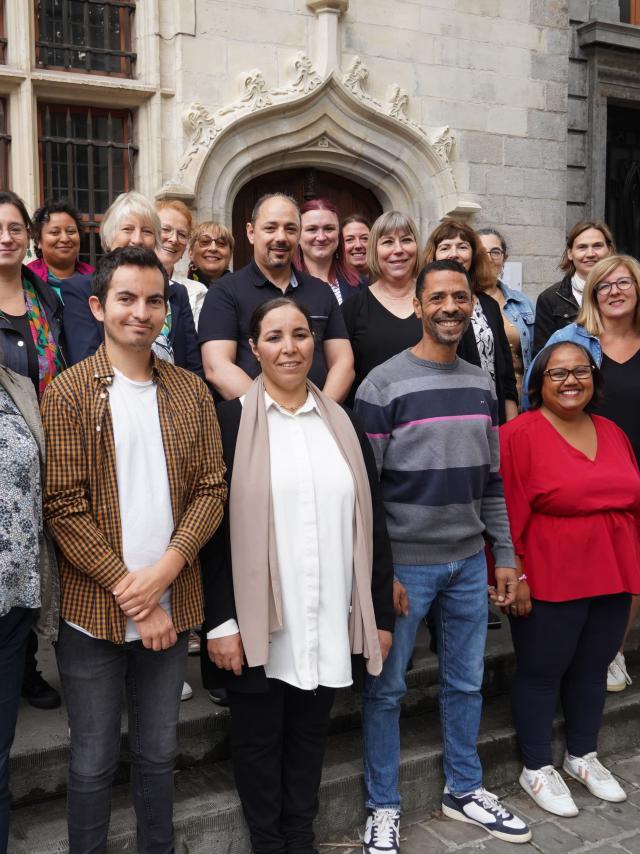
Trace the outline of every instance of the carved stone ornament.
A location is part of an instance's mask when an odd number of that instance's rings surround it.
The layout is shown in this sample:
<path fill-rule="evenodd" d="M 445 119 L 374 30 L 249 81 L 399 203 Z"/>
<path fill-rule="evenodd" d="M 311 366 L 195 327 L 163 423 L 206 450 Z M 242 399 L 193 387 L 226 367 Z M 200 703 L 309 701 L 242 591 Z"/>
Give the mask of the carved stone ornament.
<path fill-rule="evenodd" d="M 360 56 L 356 56 L 347 72 L 344 76 L 343 83 L 355 96 L 361 100 L 381 108 L 381 104 L 377 101 L 366 92 L 364 87 L 368 78 L 369 72 L 368 68 Z"/>
<path fill-rule="evenodd" d="M 455 144 L 455 136 L 449 126 L 444 126 L 435 133 L 432 139 L 432 145 L 445 164 L 449 164 L 451 157 L 452 150 Z"/>
<path fill-rule="evenodd" d="M 189 143 L 179 165 L 179 173 L 185 173 L 195 155 L 201 150 L 209 150 L 220 130 L 216 125 L 215 117 L 210 114 L 200 103 L 195 102 L 183 114 L 183 125 L 190 138 Z"/>
<path fill-rule="evenodd" d="M 239 111 L 247 110 L 252 112 L 271 105 L 273 102 L 265 81 L 262 70 L 255 69 L 242 74 L 240 82 L 243 93 L 239 100 L 219 110 L 217 115 L 224 116 Z"/>
<path fill-rule="evenodd" d="M 303 94 L 307 94 L 317 88 L 323 80 L 314 68 L 312 63 L 308 56 L 301 51 L 294 59 L 293 65 L 297 75 L 291 85 L 290 90 Z"/>

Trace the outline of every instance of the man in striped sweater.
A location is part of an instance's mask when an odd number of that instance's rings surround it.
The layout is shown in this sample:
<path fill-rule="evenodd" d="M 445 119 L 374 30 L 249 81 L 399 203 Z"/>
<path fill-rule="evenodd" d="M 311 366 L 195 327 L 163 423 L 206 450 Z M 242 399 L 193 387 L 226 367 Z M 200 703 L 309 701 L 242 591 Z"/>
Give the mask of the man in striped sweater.
<path fill-rule="evenodd" d="M 484 552 L 485 536 L 489 542 L 496 562 L 496 581 L 491 598 L 503 607 L 513 601 L 518 580 L 499 468 L 498 405 L 489 373 L 458 358 L 455 350 L 473 315 L 474 300 L 467 271 L 458 262 L 445 260 L 429 263 L 417 279 L 414 308 L 424 327 L 421 342 L 374 369 L 360 386 L 354 408 L 369 437 L 377 460 L 395 566 L 394 596 L 398 612 L 392 649 L 380 677 L 367 679 L 363 701 L 364 762 L 368 812 L 363 854 L 398 854 L 400 801 L 398 786 L 400 754 L 399 720 L 401 700 L 406 691 L 405 674 L 419 624 L 433 605 L 437 624 L 445 788 L 441 803 L 445 816 L 479 825 L 498 838 L 509 842 L 526 842 L 532 837 L 529 828 L 482 787 L 482 771 L 476 747 L 482 706 L 481 690 L 487 623 L 487 573 Z"/>

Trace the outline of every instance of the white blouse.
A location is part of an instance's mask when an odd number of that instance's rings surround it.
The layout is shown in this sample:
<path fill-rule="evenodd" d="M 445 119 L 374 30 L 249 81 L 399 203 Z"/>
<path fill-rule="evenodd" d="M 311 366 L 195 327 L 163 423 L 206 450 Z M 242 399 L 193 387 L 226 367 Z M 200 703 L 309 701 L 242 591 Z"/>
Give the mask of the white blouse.
<path fill-rule="evenodd" d="M 352 684 L 350 645 L 348 628 L 353 572 L 353 527 L 355 492 L 353 477 L 334 439 L 319 413 L 313 396 L 309 394 L 305 403 L 295 414 L 287 412 L 265 393 L 269 431 L 272 500 L 283 609 L 283 629 L 271 635 L 269 655 L 265 668 L 267 677 L 281 680 L 301 689 L 312 690 L 320 685 L 338 688 Z M 225 636 L 238 631 L 236 621 L 228 621 L 208 633 L 208 638 Z"/>

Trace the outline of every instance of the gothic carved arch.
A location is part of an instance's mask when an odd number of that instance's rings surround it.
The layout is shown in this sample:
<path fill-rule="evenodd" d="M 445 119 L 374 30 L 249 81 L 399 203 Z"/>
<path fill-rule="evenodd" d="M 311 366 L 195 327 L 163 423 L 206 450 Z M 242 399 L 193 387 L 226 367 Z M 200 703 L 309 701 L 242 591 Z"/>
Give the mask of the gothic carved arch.
<path fill-rule="evenodd" d="M 311 166 L 344 175 L 372 189 L 385 209 L 398 208 L 411 214 L 423 233 L 445 214 L 466 216 L 479 210 L 480 206 L 457 191 L 450 158 L 456 140 L 449 128 L 427 130 L 407 116 L 407 94 L 396 85 L 391 87 L 386 105 L 366 93 L 367 68 L 357 57 L 341 81 L 335 71 L 322 81 L 305 55 L 299 53 L 293 63 L 295 78 L 288 88 L 269 90 L 259 69 L 243 74 L 241 98 L 212 115 L 200 104 L 193 104 L 182 118 L 190 139 L 174 177 L 161 190 L 158 196 L 180 198 L 190 203 L 197 201 L 201 214 L 230 224 L 234 199 L 240 188 L 250 179 L 274 170 Z"/>

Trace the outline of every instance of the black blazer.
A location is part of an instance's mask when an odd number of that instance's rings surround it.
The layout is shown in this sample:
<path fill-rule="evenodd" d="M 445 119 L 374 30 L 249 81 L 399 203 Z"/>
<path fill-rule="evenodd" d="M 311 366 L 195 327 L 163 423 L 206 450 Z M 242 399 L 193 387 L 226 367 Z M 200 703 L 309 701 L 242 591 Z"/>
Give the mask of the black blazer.
<path fill-rule="evenodd" d="M 493 298 L 479 291 L 476 296 L 493 333 L 495 346 L 494 351 L 496 383 L 496 394 L 499 406 L 499 418 L 500 424 L 506 423 L 505 409 L 505 400 L 512 400 L 518 402 L 517 388 L 511 352 L 505 331 L 500 305 Z M 460 357 L 471 363 L 481 367 L 479 354 L 472 325 L 470 324 L 460 342 L 457 352 Z"/>
<path fill-rule="evenodd" d="M 537 354 L 545 345 L 553 333 L 575 321 L 579 311 L 579 306 L 573 294 L 572 283 L 572 276 L 566 275 L 563 279 L 542 292 L 537 299 L 534 330 L 533 355 Z"/>
<path fill-rule="evenodd" d="M 169 292 L 169 300 L 172 317 L 172 324 L 169 336 L 169 342 L 173 348 L 174 360 L 176 365 L 197 374 L 201 379 L 205 380 L 196 331 L 187 290 L 183 284 L 171 280 Z"/>
<path fill-rule="evenodd" d="M 245 667 L 239 678 L 230 671 L 218 669 L 208 657 L 206 645 L 206 631 L 236 617 L 233 591 L 232 570 L 228 513 L 225 513 L 223 522 L 200 554 L 203 582 L 205 616 L 202 630 L 201 669 L 205 688 L 223 687 L 244 692 L 262 692 L 268 690 L 264 667 Z M 351 411 L 345 408 L 352 422 L 361 446 L 371 489 L 373 516 L 373 550 L 372 595 L 376 623 L 379 629 L 393 631 L 395 619 L 393 604 L 393 566 L 391 548 L 386 526 L 386 515 L 380 492 L 375 459 L 369 441 L 357 423 Z M 242 409 L 239 399 L 221 402 L 217 407 L 225 462 L 227 468 L 225 477 L 230 488 L 236 444 Z M 364 674 L 364 660 L 362 656 L 352 656 L 354 684 L 360 685 Z"/>
<path fill-rule="evenodd" d="M 353 286 L 350 285 L 345 278 L 338 274 L 337 280 L 343 303 L 358 292 L 367 288 L 368 286 L 368 280 L 361 278 L 357 284 Z"/>

